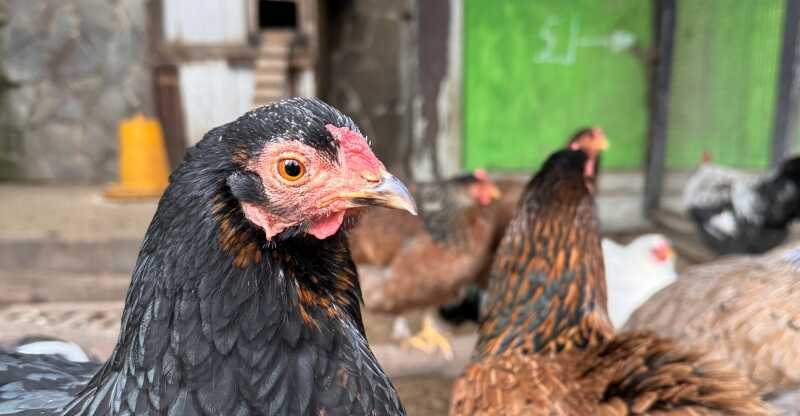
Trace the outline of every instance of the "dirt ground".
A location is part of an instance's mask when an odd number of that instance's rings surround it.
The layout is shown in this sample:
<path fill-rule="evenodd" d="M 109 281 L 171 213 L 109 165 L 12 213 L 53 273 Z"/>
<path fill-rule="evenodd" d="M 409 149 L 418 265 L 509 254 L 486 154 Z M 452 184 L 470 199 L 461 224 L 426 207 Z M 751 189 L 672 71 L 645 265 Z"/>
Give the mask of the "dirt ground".
<path fill-rule="evenodd" d="M 412 378 L 402 378 L 393 381 L 409 416 L 444 416 L 448 415 L 452 383 L 454 381 L 449 379 L 440 377 L 416 377 Z"/>
<path fill-rule="evenodd" d="M 444 416 L 448 414 L 452 384 L 453 380 L 444 376 L 427 376 L 425 377 L 407 377 L 397 378 L 392 380 L 396 387 L 409 416 Z M 390 316 L 370 314 L 366 311 L 364 319 L 370 345 L 399 342 L 391 338 L 391 331 L 394 318 Z M 414 311 L 404 315 L 408 321 L 412 332 L 417 332 L 423 315 L 423 311 Z M 474 329 L 466 326 L 456 331 L 460 333 L 467 332 Z"/>

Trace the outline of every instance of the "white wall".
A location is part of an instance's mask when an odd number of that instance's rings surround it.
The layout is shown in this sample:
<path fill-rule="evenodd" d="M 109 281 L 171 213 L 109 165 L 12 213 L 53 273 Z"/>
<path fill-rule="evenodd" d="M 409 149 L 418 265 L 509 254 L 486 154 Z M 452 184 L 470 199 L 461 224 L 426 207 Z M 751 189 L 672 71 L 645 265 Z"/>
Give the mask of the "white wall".
<path fill-rule="evenodd" d="M 255 87 L 255 81 L 254 72 L 250 68 L 231 67 L 224 61 L 206 61 L 181 64 L 179 68 L 179 78 L 181 97 L 185 115 L 185 120 L 189 144 L 193 145 L 210 129 L 233 120 L 253 107 L 253 98 Z"/>
<path fill-rule="evenodd" d="M 163 0 L 163 13 L 164 31 L 167 42 L 182 42 L 188 44 L 212 44 L 216 43 L 235 44 L 244 44 L 247 37 L 247 0 Z"/>

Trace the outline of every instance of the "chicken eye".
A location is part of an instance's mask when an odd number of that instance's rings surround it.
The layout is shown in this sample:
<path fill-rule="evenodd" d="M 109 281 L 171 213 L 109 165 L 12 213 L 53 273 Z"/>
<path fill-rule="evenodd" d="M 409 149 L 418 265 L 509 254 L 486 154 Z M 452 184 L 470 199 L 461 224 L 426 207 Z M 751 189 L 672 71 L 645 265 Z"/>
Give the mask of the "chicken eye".
<path fill-rule="evenodd" d="M 289 181 L 295 181 L 301 178 L 305 173 L 305 168 L 303 164 L 299 161 L 295 159 L 283 159 L 278 162 L 278 171 L 282 178 Z"/>

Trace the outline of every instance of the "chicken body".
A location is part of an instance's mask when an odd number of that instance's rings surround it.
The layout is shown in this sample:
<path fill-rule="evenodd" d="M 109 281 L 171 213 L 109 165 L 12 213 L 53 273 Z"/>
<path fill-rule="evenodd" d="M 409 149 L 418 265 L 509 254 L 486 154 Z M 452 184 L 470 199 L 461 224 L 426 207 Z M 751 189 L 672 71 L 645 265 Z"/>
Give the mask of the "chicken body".
<path fill-rule="evenodd" d="M 732 363 L 752 380 L 762 394 L 770 396 L 788 390 L 800 388 L 800 284 L 800 243 L 792 243 L 759 257 L 745 256 L 729 257 L 707 264 L 693 266 L 684 271 L 676 281 L 655 294 L 633 314 L 626 327 L 632 330 L 650 330 L 681 340 L 687 344 L 710 349 L 714 355 Z"/>
<path fill-rule="evenodd" d="M 625 247 L 609 239 L 602 239 L 602 249 L 608 285 L 608 308 L 609 316 L 615 328 L 621 328 L 632 312 L 657 291 L 673 282 L 676 278 L 675 265 L 675 257 L 668 240 L 664 236 L 657 234 L 650 234 L 639 237 Z M 476 285 L 471 285 L 462 300 L 444 306 L 439 309 L 440 314 L 444 320 L 453 324 L 459 324 L 463 322 L 479 322 L 480 308 L 485 298 L 485 290 Z"/>
<path fill-rule="evenodd" d="M 417 184 L 413 189 L 420 206 L 421 219 L 395 221 L 387 226 L 388 212 L 377 211 L 355 228 L 350 238 L 350 244 L 363 254 L 356 257 L 364 296 L 365 307 L 370 311 L 398 314 L 413 308 L 436 305 L 454 297 L 469 283 L 477 281 L 486 271 L 505 224 L 500 223 L 502 207 L 497 199 L 500 195 L 493 181 L 466 175 L 438 183 Z M 473 190 L 475 186 L 486 187 L 481 190 Z"/>
<path fill-rule="evenodd" d="M 762 253 L 784 242 L 789 233 L 788 227 L 800 214 L 800 156 L 786 161 L 777 169 L 761 176 L 755 176 L 711 164 L 709 161 L 704 162 L 688 182 L 683 195 L 684 205 L 689 215 L 696 225 L 701 238 L 711 249 L 720 254 L 750 253 L 755 254 Z"/>
<path fill-rule="evenodd" d="M 479 338 L 472 362 L 454 385 L 451 415 L 760 415 L 769 414 L 746 379 L 720 362 L 647 333 L 630 333 L 615 335 L 606 311 L 606 288 L 601 247 L 595 205 L 583 173 L 588 157 L 583 151 L 567 150 L 552 155 L 527 187 L 518 212 L 501 243 L 492 268 L 486 306 L 482 309 Z"/>
<path fill-rule="evenodd" d="M 474 175 L 464 175 L 439 183 L 421 183 L 412 189 L 420 204 L 421 218 L 399 218 L 398 213 L 374 209 L 354 231 L 350 239 L 355 261 L 359 266 L 366 308 L 372 311 L 397 314 L 412 308 L 446 304 L 473 290 L 469 285 L 474 285 L 482 289 L 488 284 L 488 272 L 497 246 L 514 214 L 524 187 L 524 182 L 510 178 L 487 183 L 499 190 L 497 201 L 484 197 L 483 202 L 478 201 L 470 187 L 485 180 L 485 173 L 481 172 Z M 579 147 L 594 140 L 607 140 L 601 128 L 588 127 L 577 130 L 567 141 L 566 147 Z M 599 152 L 593 151 L 587 186 L 595 188 L 599 165 Z"/>
<path fill-rule="evenodd" d="M 212 130 L 192 149 L 174 173 L 145 236 L 128 291 L 118 343 L 110 358 L 100 367 L 40 356 L 0 354 L 0 414 L 12 415 L 400 415 L 405 413 L 395 390 L 368 347 L 361 318 L 357 275 L 342 228 L 346 207 L 375 204 L 414 210 L 406 191 L 374 157 L 352 120 L 318 100 L 289 99 L 251 111 L 233 122 Z M 318 201 L 331 201 L 322 208 Z"/>
<path fill-rule="evenodd" d="M 676 278 L 675 263 L 675 256 L 668 239 L 661 234 L 647 234 L 639 237 L 625 246 L 620 245 L 609 239 L 603 239 L 602 246 L 608 290 L 608 308 L 609 316 L 615 328 L 622 328 L 630 315 L 654 293 L 673 282 Z"/>

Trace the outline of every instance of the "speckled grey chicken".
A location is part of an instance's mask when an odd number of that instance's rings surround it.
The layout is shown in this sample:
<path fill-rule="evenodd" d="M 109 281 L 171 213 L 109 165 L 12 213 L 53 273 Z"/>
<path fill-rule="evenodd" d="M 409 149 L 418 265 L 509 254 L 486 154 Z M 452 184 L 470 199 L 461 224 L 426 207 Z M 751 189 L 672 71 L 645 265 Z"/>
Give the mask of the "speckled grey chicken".
<path fill-rule="evenodd" d="M 786 159 L 778 168 L 759 176 L 711 164 L 710 155 L 706 154 L 703 162 L 687 183 L 683 196 L 685 209 L 693 221 L 703 242 L 718 254 L 757 254 L 765 252 L 783 243 L 789 234 L 789 227 L 800 215 L 800 157 Z"/>
<path fill-rule="evenodd" d="M 675 282 L 656 293 L 633 313 L 625 328 L 633 330 L 649 330 L 678 339 L 689 345 L 696 345 L 711 349 L 714 355 L 731 362 L 750 378 L 765 396 L 770 397 L 786 390 L 800 389 L 800 243 L 796 242 L 778 248 L 763 256 L 743 256 L 727 257 L 711 263 L 692 266 L 685 270 Z"/>

